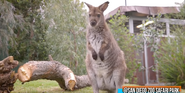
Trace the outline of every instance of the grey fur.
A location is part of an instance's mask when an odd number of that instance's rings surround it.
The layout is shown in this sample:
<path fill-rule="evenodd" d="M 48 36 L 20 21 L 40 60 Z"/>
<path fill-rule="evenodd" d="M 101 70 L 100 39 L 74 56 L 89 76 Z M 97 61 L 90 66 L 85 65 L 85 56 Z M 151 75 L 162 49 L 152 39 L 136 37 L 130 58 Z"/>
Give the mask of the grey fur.
<path fill-rule="evenodd" d="M 125 62 L 124 55 L 123 51 L 121 50 L 113 36 L 106 23 L 104 19 L 104 14 L 103 16 L 104 9 L 105 11 L 107 7 L 109 2 L 106 2 L 104 3 L 98 7 L 93 7 L 92 5 L 85 3 L 89 8 L 89 24 L 87 28 L 86 38 L 87 46 L 86 44 L 87 48 L 86 61 L 85 59 L 87 71 L 93 88 L 93 92 L 95 93 L 99 93 L 99 90 L 107 90 L 108 93 L 113 93 L 113 92 L 117 93 L 118 88 L 122 88 L 124 81 L 127 67 Z"/>

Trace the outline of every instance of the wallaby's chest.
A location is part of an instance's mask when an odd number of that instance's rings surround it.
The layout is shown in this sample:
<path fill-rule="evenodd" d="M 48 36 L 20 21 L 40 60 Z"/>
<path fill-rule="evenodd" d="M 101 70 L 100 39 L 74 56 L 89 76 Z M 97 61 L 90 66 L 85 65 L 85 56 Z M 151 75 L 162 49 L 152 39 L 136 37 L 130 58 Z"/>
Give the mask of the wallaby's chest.
<path fill-rule="evenodd" d="M 95 32 L 96 33 L 91 33 L 88 38 L 89 40 L 89 42 L 94 50 L 97 52 L 95 53 L 99 53 L 99 51 L 101 47 L 102 42 L 104 39 L 101 33 Z"/>

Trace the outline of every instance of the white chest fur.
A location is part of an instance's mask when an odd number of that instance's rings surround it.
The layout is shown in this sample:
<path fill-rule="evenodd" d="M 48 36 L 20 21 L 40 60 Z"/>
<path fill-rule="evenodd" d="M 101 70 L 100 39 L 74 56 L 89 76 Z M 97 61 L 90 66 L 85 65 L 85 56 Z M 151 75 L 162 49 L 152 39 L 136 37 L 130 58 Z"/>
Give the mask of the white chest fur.
<path fill-rule="evenodd" d="M 101 45 L 101 44 L 103 40 L 102 35 L 101 37 L 101 33 L 92 33 L 89 37 L 89 41 L 92 47 L 96 52 L 98 55 Z"/>

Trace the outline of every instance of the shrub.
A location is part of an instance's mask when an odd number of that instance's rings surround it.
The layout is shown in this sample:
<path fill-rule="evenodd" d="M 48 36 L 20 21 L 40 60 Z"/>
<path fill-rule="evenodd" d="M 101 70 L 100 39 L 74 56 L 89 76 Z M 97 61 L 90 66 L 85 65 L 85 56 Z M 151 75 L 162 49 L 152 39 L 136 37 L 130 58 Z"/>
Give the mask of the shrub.
<path fill-rule="evenodd" d="M 182 88 L 185 88 L 185 31 L 184 33 L 185 28 L 183 26 L 179 25 L 170 25 L 170 32 L 176 37 L 172 38 L 166 38 L 161 41 L 161 45 L 160 46 L 159 51 L 157 51 L 155 58 L 156 58 L 158 62 L 159 68 L 161 75 L 161 80 L 165 82 L 173 82 L 175 85 L 182 86 Z M 168 18 L 183 19 L 184 21 L 185 17 L 185 11 L 184 13 L 185 7 L 185 3 L 182 3 L 181 6 L 180 12 L 175 14 L 168 14 L 164 16 Z"/>
<path fill-rule="evenodd" d="M 185 88 L 185 32 L 183 30 L 185 29 L 180 29 L 178 26 L 174 35 L 177 37 L 173 38 L 165 38 L 165 39 L 161 41 L 161 43 L 159 51 L 157 51 L 157 55 L 158 55 L 156 58 L 158 62 L 159 69 L 161 74 L 161 80 L 165 82 L 168 82 L 175 83 L 175 85 L 182 86 L 182 88 Z"/>

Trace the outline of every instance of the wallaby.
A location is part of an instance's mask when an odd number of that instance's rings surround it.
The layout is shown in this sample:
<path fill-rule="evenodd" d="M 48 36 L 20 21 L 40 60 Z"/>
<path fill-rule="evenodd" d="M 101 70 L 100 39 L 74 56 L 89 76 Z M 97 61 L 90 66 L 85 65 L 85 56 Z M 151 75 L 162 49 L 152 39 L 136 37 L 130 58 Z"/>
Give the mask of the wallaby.
<path fill-rule="evenodd" d="M 113 92 L 117 93 L 118 89 L 118 88 L 122 88 L 124 81 L 127 67 L 125 62 L 124 55 L 123 51 L 120 48 L 117 43 L 108 27 L 104 18 L 103 12 L 105 11 L 108 6 L 109 2 L 108 1 L 97 7 L 95 7 L 87 3 L 84 3 L 88 6 L 89 10 L 89 23 L 87 29 L 86 37 L 87 47 L 86 62 L 86 66 L 87 72 L 93 88 L 93 92 L 95 93 L 99 93 L 99 90 L 105 90 L 109 92 L 107 93 L 113 93 Z"/>

